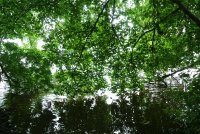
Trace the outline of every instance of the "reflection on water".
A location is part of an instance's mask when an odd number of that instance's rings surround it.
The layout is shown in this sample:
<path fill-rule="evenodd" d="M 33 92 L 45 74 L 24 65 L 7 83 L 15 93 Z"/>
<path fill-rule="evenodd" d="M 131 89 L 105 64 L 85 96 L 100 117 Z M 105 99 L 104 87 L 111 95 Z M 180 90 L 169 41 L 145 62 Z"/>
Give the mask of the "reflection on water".
<path fill-rule="evenodd" d="M 75 99 L 69 99 L 64 98 L 63 101 L 56 101 L 52 100 L 48 101 L 43 98 L 34 97 L 33 95 L 25 95 L 7 94 L 5 104 L 5 109 L 1 109 L 0 117 L 1 123 L 0 133 L 19 134 L 47 134 L 68 134 L 66 133 L 75 134 L 116 134 L 120 133 L 125 134 L 160 134 L 164 133 L 168 134 L 173 133 L 181 133 L 181 128 L 183 123 L 175 121 L 174 117 L 163 111 L 168 105 L 164 99 L 167 98 L 162 98 L 152 99 L 151 95 L 144 93 L 137 94 L 124 94 L 120 96 L 116 100 L 109 104 L 107 104 L 107 100 L 106 96 L 84 97 L 78 97 Z"/>
<path fill-rule="evenodd" d="M 1 107 L 4 100 L 5 95 L 8 91 L 8 87 L 6 83 L 1 81 L 0 82 L 0 105 Z"/>

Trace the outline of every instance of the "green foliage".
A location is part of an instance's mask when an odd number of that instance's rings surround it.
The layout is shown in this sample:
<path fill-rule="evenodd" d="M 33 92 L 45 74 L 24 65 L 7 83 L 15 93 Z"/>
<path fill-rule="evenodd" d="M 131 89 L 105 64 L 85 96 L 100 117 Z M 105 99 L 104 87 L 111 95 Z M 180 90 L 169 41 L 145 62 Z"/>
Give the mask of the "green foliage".
<path fill-rule="evenodd" d="M 58 94 L 67 94 L 68 96 L 85 95 L 93 94 L 99 90 L 111 90 L 120 94 L 121 99 L 109 106 L 100 98 L 96 98 L 96 106 L 87 113 L 92 106 L 92 100 L 85 101 L 82 99 L 75 101 L 70 101 L 57 109 L 63 118 L 59 121 L 64 125 L 63 132 L 71 130 L 82 129 L 83 132 L 86 127 L 92 133 L 94 128 L 99 133 L 103 132 L 108 133 L 112 130 L 110 129 L 124 131 L 124 125 L 136 132 L 141 133 L 148 133 L 153 129 L 155 133 L 178 133 L 188 134 L 195 133 L 200 133 L 200 107 L 200 84 L 199 72 L 200 62 L 200 0 L 177 0 L 0 0 L 0 81 L 6 81 L 9 86 L 9 92 L 25 105 L 15 105 L 15 101 L 12 100 L 13 96 L 7 96 L 6 105 L 11 108 L 19 108 L 21 111 L 16 112 L 18 116 L 13 115 L 12 121 L 20 127 L 15 131 L 21 133 L 27 133 L 26 128 L 31 128 L 31 132 L 37 133 L 38 129 L 37 124 L 48 118 L 47 123 L 40 128 L 45 133 L 49 126 L 53 131 L 53 125 L 52 120 L 56 117 L 49 111 L 44 109 L 38 118 L 34 115 L 30 115 L 31 98 L 41 94 L 52 92 Z M 179 80 L 173 77 L 176 73 L 186 70 L 196 70 L 195 78 L 190 74 L 182 74 L 182 80 L 187 85 L 183 88 Z M 81 118 L 85 126 L 78 126 L 76 129 L 72 123 L 78 124 Z M 171 86 L 171 79 L 177 83 L 175 88 Z M 68 110 L 65 114 L 61 112 L 64 108 Z M 27 124 L 28 119 L 36 121 L 31 125 L 30 120 Z M 126 101 L 128 91 L 130 102 Z M 23 121 L 25 128 L 19 126 Z M 21 120 L 19 116 L 28 117 Z M 42 109 L 41 103 L 38 109 Z M 160 86 L 164 83 L 164 88 Z M 87 116 L 79 113 L 80 111 Z M 29 96 L 28 99 L 23 96 Z M 6 111 L 0 111 L 2 114 Z M 88 120 L 93 123 L 87 123 Z M 90 119 L 88 115 L 92 115 Z"/>
<path fill-rule="evenodd" d="M 1 16 L 0 14 L 1 26 L 0 30 L 1 40 L 1 58 L 0 60 L 3 77 L 16 92 L 22 92 L 37 91 L 45 89 L 53 89 L 55 93 L 79 94 L 92 93 L 97 90 L 109 87 L 104 77 L 108 75 L 111 81 L 110 88 L 114 91 L 122 91 L 127 89 L 134 90 L 144 84 L 144 78 L 137 75 L 142 71 L 147 78 L 153 80 L 158 73 L 164 75 L 168 69 L 187 68 L 198 68 L 199 54 L 200 49 L 199 46 L 200 28 L 189 15 L 184 12 L 174 1 L 139 0 L 132 1 L 128 0 L 123 1 L 109 0 L 104 2 L 96 0 L 92 1 L 84 0 L 78 0 L 74 1 L 68 0 L 59 0 L 41 1 L 35 0 L 31 1 L 23 0 L 25 1 L 2 0 L 0 4 Z M 181 2 L 198 18 L 200 15 L 198 8 L 199 1 L 189 2 L 185 0 Z M 12 43 L 15 38 L 23 41 L 22 47 Z M 44 45 L 39 50 L 38 40 L 42 40 Z M 54 66 L 54 73 L 51 72 Z"/>

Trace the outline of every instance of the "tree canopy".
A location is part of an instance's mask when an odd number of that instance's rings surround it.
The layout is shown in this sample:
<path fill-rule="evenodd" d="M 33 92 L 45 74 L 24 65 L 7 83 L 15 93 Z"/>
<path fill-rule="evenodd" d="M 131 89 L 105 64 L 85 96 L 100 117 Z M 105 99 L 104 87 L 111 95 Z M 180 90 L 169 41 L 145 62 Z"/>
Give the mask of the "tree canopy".
<path fill-rule="evenodd" d="M 16 93 L 25 93 L 54 91 L 56 93 L 66 93 L 71 95 L 92 93 L 98 90 L 108 88 L 114 91 L 118 91 L 131 90 L 135 91 L 139 88 L 143 88 L 145 84 L 150 81 L 162 81 L 180 71 L 187 69 L 194 69 L 199 70 L 200 50 L 200 0 L 194 0 L 193 1 L 185 0 L 95 0 L 0 0 L 0 68 L 2 80 L 6 80 L 10 87 L 10 90 Z"/>

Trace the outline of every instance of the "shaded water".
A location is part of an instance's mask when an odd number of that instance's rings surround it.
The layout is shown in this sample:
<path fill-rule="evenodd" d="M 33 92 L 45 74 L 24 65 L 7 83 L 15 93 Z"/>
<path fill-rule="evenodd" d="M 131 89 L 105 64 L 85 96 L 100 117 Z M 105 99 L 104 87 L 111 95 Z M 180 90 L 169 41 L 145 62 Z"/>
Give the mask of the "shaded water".
<path fill-rule="evenodd" d="M 0 118 L 1 123 L 0 129 L 0 133 L 4 134 L 8 133 L 9 134 L 47 134 L 68 134 L 66 133 L 75 134 L 116 134 L 120 133 L 125 134 L 160 134 L 164 133 L 168 134 L 173 133 L 182 133 L 184 127 L 184 122 L 177 121 L 173 115 L 165 112 L 166 108 L 170 106 L 165 97 L 161 95 L 157 98 L 152 98 L 151 94 L 143 92 L 139 94 L 133 93 L 129 94 L 127 93 L 120 95 L 118 99 L 109 104 L 107 102 L 106 96 L 84 97 L 78 97 L 75 99 L 66 99 L 62 101 L 50 101 L 44 104 L 44 98 L 35 97 L 32 95 L 25 95 L 7 94 L 4 108 L 1 108 L 0 113 L 1 117 Z"/>

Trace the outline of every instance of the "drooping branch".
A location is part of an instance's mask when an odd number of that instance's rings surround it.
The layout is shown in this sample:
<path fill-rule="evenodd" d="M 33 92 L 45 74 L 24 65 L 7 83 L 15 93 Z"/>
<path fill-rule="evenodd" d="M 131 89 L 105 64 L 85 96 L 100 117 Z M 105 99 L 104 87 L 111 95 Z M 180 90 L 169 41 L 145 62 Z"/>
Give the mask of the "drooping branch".
<path fill-rule="evenodd" d="M 199 28 L 200 26 L 200 19 L 196 17 L 193 13 L 182 4 L 180 0 L 171 0 L 173 3 L 177 4 L 180 9 L 192 20 L 196 23 Z"/>
<path fill-rule="evenodd" d="M 134 46 L 138 45 L 137 44 L 143 36 L 150 32 L 151 32 L 156 28 L 152 28 L 152 29 L 145 31 L 140 35 L 136 41 L 135 40 Z M 134 47 L 133 46 L 133 48 L 134 48 Z"/>
<path fill-rule="evenodd" d="M 161 77 L 163 80 L 169 77 L 174 75 L 175 74 L 184 70 L 188 69 L 188 67 L 183 67 L 185 68 L 182 68 L 173 72 L 169 74 L 164 75 Z"/>
<path fill-rule="evenodd" d="M 117 34 L 115 27 L 113 23 L 114 21 L 114 16 L 115 12 L 116 8 L 115 10 L 116 6 L 116 1 L 114 0 L 113 3 L 112 13 L 111 20 L 111 27 L 115 37 L 119 40 L 119 36 Z"/>
<path fill-rule="evenodd" d="M 158 22 L 156 22 L 155 26 L 156 26 L 163 22 L 170 17 L 172 16 L 170 15 L 173 15 L 179 11 L 181 9 L 178 8 L 176 9 L 163 18 Z M 154 27 L 154 28 L 147 30 L 141 34 L 135 42 L 133 47 L 131 48 L 134 48 L 143 36 L 150 32 L 154 31 L 157 27 Z"/>
<path fill-rule="evenodd" d="M 1 71 L 2 75 L 3 73 L 5 77 L 6 77 L 9 84 L 9 85 L 13 85 L 14 82 L 15 84 L 19 82 L 15 80 L 10 77 L 4 68 L 2 64 L 0 64 Z"/>
<path fill-rule="evenodd" d="M 103 6 L 101 11 L 98 15 L 96 20 L 90 31 L 87 35 L 84 43 L 81 50 L 80 54 L 78 58 L 78 62 L 80 62 L 81 57 L 82 59 L 83 52 L 85 49 L 86 48 L 86 44 L 90 36 L 91 36 L 95 29 L 97 24 L 99 21 L 99 20 L 107 6 L 110 0 L 107 0 L 105 4 Z M 75 76 L 73 75 L 73 79 L 76 86 L 77 85 L 77 81 Z M 77 69 L 77 65 L 73 70 L 73 73 L 75 74 Z"/>
<path fill-rule="evenodd" d="M 162 23 L 167 19 L 178 12 L 180 9 L 178 8 L 176 9 L 163 18 L 162 17 L 160 21 L 155 23 L 153 28 L 145 31 L 142 33 L 134 43 L 132 47 L 131 58 L 130 62 L 131 61 L 132 63 L 133 55 L 133 49 L 137 44 L 143 36 L 144 36 L 148 33 L 154 31 L 154 35 L 155 34 L 155 30 L 159 30 L 158 31 L 160 30 L 159 27 L 160 29 L 159 24 Z"/>
<path fill-rule="evenodd" d="M 87 36 L 88 37 L 93 33 L 99 20 L 103 13 L 103 12 L 107 6 L 109 2 L 109 0 L 103 5 L 103 7 L 100 13 L 99 13 L 97 18 L 90 32 Z"/>
<path fill-rule="evenodd" d="M 153 28 L 149 30 L 143 32 L 134 43 L 132 47 L 131 54 L 131 60 L 130 60 L 132 64 L 133 62 L 133 49 L 137 44 L 143 36 L 144 36 L 148 33 L 154 31 L 155 28 Z"/>
<path fill-rule="evenodd" d="M 94 31 L 99 20 L 103 13 L 109 2 L 109 0 L 103 5 L 103 7 L 100 13 L 99 13 L 97 18 L 92 28 L 86 38 L 86 43 L 87 41 L 90 36 L 91 36 Z M 86 44 L 85 42 L 82 47 L 82 49 L 80 53 L 79 59 L 83 58 L 82 57 L 83 52 L 86 46 Z"/>
<path fill-rule="evenodd" d="M 195 66 L 197 63 L 198 65 L 198 61 L 186 67 L 184 67 L 173 72 L 172 73 L 161 76 L 161 77 L 163 80 L 167 78 L 168 77 L 172 76 L 177 73 L 185 70 Z"/>
<path fill-rule="evenodd" d="M 114 23 L 115 17 L 114 19 L 116 8 L 116 0 L 113 0 L 113 4 L 112 13 L 111 20 L 110 25 L 111 23 L 111 28 L 116 39 L 119 41 L 120 45 L 122 44 L 122 41 L 121 41 L 116 29 Z"/>
<path fill-rule="evenodd" d="M 181 8 L 178 8 L 176 9 L 167 15 L 165 17 L 160 19 L 159 23 L 165 22 L 168 18 L 177 13 L 180 9 Z"/>

